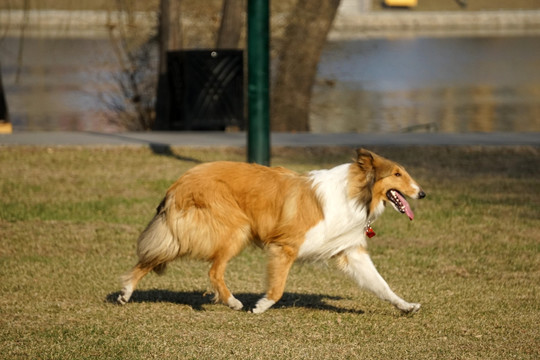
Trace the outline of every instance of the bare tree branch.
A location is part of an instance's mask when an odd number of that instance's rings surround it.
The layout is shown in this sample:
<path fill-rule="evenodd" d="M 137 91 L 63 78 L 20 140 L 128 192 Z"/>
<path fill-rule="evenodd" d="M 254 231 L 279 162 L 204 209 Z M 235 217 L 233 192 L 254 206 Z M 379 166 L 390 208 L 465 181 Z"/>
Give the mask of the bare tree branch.
<path fill-rule="evenodd" d="M 23 55 L 24 49 L 25 31 L 27 26 L 29 22 L 30 0 L 24 0 L 24 6 L 23 4 L 24 11 L 23 20 L 21 26 L 19 40 L 19 45 L 17 57 L 17 68 L 15 76 L 15 83 L 19 83 L 21 73 L 23 65 Z"/>

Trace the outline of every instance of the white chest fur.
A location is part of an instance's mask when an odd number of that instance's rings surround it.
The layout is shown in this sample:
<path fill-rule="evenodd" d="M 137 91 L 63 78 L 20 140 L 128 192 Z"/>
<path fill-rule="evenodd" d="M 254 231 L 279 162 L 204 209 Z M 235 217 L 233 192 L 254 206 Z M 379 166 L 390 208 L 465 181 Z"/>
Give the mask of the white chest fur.
<path fill-rule="evenodd" d="M 347 192 L 348 177 L 350 164 L 344 164 L 329 170 L 318 170 L 310 173 L 316 193 L 322 203 L 324 218 L 307 232 L 305 240 L 299 251 L 299 258 L 318 260 L 325 260 L 349 248 L 361 246 L 366 247 L 365 228 L 367 221 L 367 208 L 363 205 L 359 205 L 356 201 L 349 199 Z"/>

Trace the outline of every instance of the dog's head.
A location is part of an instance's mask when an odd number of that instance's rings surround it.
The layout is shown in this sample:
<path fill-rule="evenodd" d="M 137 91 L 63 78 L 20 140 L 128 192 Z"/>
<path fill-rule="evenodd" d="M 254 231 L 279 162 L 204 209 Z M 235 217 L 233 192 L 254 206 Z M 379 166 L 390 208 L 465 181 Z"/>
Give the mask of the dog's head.
<path fill-rule="evenodd" d="M 402 166 L 390 160 L 364 149 L 358 149 L 356 162 L 358 167 L 364 172 L 366 178 L 367 184 L 371 189 L 370 194 L 371 196 L 369 209 L 371 214 L 381 203 L 385 205 L 389 203 L 399 212 L 407 215 L 412 221 L 414 214 L 410 206 L 405 198 L 405 196 L 415 199 L 420 199 L 427 196 L 418 184 L 408 173 Z"/>

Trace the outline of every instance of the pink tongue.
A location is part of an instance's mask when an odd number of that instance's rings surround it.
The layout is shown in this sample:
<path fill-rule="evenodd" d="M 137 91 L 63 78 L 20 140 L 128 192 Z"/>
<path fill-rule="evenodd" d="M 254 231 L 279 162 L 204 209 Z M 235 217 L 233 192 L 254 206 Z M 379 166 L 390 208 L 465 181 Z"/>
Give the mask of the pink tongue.
<path fill-rule="evenodd" d="M 403 205 L 405 209 L 405 212 L 411 221 L 414 217 L 414 214 L 408 203 L 405 199 L 400 193 L 396 191 L 395 193 L 396 195 Z"/>

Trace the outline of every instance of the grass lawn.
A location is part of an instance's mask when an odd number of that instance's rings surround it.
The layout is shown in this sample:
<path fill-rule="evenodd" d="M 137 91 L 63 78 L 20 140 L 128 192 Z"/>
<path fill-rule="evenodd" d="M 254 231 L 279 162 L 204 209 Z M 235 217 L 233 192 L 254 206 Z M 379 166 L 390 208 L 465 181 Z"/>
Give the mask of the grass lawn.
<path fill-rule="evenodd" d="M 296 263 L 291 272 L 284 298 L 265 314 L 256 315 L 212 304 L 206 262 L 175 261 L 164 276 L 150 275 L 142 280 L 130 303 L 123 307 L 113 304 L 119 290 L 119 277 L 135 264 L 136 237 L 152 216 L 167 187 L 185 171 L 199 162 L 224 159 L 242 161 L 246 157 L 241 149 L 194 149 L 176 148 L 168 155 L 155 154 L 148 148 L 128 147 L 82 148 L 78 147 L 0 147 L 0 355 L 7 359 L 125 359 L 171 358 L 200 359 L 538 359 L 540 355 L 540 148 L 525 147 L 375 147 L 371 149 L 403 164 L 429 195 L 422 201 L 410 201 L 416 215 L 414 222 L 390 209 L 373 225 L 378 235 L 370 240 L 370 253 L 380 272 L 394 290 L 407 301 L 423 303 L 419 313 L 405 317 L 388 304 L 363 291 L 329 264 Z M 258 249 L 248 249 L 231 263 L 227 273 L 229 287 L 245 305 L 252 306 L 264 290 L 264 254 Z M 300 171 L 330 167 L 350 160 L 355 152 L 347 148 L 313 148 L 305 149 L 276 149 L 272 163 Z"/>

